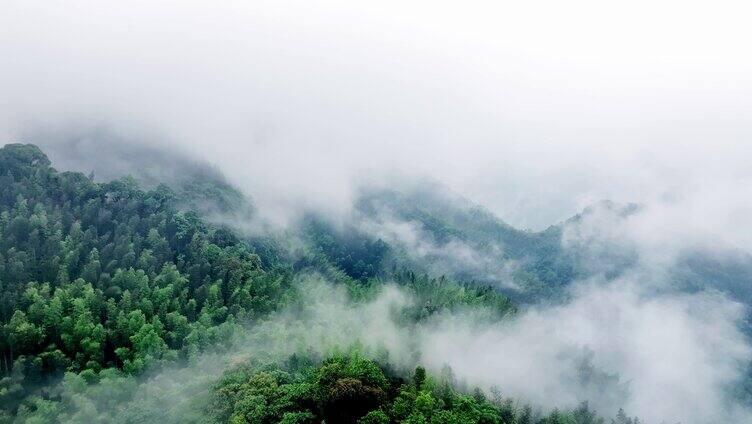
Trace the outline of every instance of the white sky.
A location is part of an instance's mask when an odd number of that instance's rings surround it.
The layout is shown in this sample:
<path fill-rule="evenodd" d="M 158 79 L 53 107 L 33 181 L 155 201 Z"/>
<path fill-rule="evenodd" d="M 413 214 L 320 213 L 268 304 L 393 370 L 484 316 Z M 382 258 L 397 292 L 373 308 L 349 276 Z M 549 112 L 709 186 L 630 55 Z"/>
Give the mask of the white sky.
<path fill-rule="evenodd" d="M 646 203 L 645 212 L 621 225 L 608 221 L 593 230 L 599 236 L 636 245 L 647 268 L 689 245 L 732 246 L 752 250 L 752 7 L 749 2 L 693 1 L 367 1 L 162 1 L 0 0 L 0 142 L 39 142 L 32 135 L 53 131 L 80 133 L 81 128 L 105 127 L 127 139 L 166 141 L 220 166 L 229 179 L 253 196 L 265 218 L 282 222 L 304 206 L 346 213 L 355 186 L 363 181 L 397 185 L 426 176 L 440 181 L 453 190 L 486 206 L 513 225 L 538 229 L 564 219 L 600 198 Z M 749 354 L 749 345 L 735 332 L 738 311 L 701 303 L 699 297 L 647 300 L 618 288 L 588 291 L 550 316 L 526 314 L 508 346 L 518 346 L 520 362 L 508 354 L 492 356 L 495 375 L 528 370 L 524 361 L 534 357 L 532 372 L 557 363 L 544 361 L 563 343 L 589 344 L 637 387 L 631 408 L 648 417 L 692 415 L 698 420 L 719 413 L 720 383 L 733 380 L 737 358 Z M 482 355 L 452 366 L 472 378 L 498 337 L 490 330 L 485 338 L 469 334 Z M 611 320 L 600 319 L 600 309 L 615 312 Z M 678 344 L 664 334 L 683 336 Z M 674 351 L 687 354 L 677 362 Z"/>
<path fill-rule="evenodd" d="M 427 176 L 486 206 L 514 225 L 538 229 L 571 215 L 590 202 L 603 198 L 642 202 L 695 193 L 708 186 L 740 187 L 752 185 L 752 100 L 751 7 L 742 2 L 633 1 L 617 2 L 257 1 L 198 2 L 194 1 L 4 1 L 0 15 L 0 140 L 17 141 L 38 128 L 103 125 L 134 138 L 157 135 L 221 166 L 230 179 L 249 192 L 271 217 L 303 205 L 338 211 L 347 209 L 354 182 L 365 179 L 382 181 Z M 728 208 L 738 200 L 731 189 Z"/>

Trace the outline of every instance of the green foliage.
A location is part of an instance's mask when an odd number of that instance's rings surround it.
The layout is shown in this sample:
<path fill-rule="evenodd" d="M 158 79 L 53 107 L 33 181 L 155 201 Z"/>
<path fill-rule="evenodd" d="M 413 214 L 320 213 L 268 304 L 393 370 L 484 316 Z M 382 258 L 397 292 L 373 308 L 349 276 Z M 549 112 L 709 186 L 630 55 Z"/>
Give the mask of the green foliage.
<path fill-rule="evenodd" d="M 382 275 L 389 251 L 389 245 L 380 239 L 373 239 L 357 232 L 354 228 L 350 228 L 346 231 L 337 231 L 333 226 L 321 217 L 310 215 L 304 219 L 301 231 L 307 242 L 311 247 L 313 258 L 309 259 L 314 263 L 325 261 L 339 268 L 351 278 L 363 281 Z"/>
<path fill-rule="evenodd" d="M 389 424 L 389 416 L 381 410 L 375 410 L 371 411 L 358 420 L 359 424 Z"/>
<path fill-rule="evenodd" d="M 606 422 L 584 403 L 570 411 L 555 410 L 546 416 L 534 418 L 530 407 L 518 407 L 510 400 L 499 399 L 490 402 L 478 389 L 473 397 L 455 390 L 449 382 L 427 375 L 422 367 L 417 368 L 410 383 L 372 361 L 354 353 L 349 355 L 332 357 L 317 365 L 295 364 L 282 367 L 275 365 L 245 364 L 227 372 L 213 390 L 213 401 L 206 412 L 214 422 L 246 423 L 309 422 L 376 424 L 400 423 L 461 424 L 586 424 L 602 424 Z"/>
<path fill-rule="evenodd" d="M 208 394 L 203 380 L 196 391 L 171 397 L 172 386 L 143 394 L 147 372 L 180 360 L 197 361 L 202 350 L 230 345 L 246 323 L 298 301 L 293 279 L 297 272 L 314 270 L 332 282 L 346 286 L 353 301 L 369 300 L 388 284 L 397 284 L 413 301 L 398 312 L 402 325 L 413 325 L 436 314 L 469 308 L 483 312 L 488 319 L 498 320 L 516 311 L 510 299 L 489 286 L 469 284 L 404 268 L 393 246 L 351 229 L 339 230 L 318 217 L 305 218 L 300 236 L 305 245 L 302 252 L 288 251 L 286 239 L 270 237 L 245 239 L 228 228 L 207 223 L 202 216 L 218 213 L 244 217 L 252 209 L 240 193 L 222 180 L 187 179 L 171 189 L 162 185 L 143 191 L 132 177 L 99 184 L 80 173 L 57 172 L 37 146 L 13 144 L 0 148 L 0 422 L 167 422 L 179 416 L 181 422 L 252 423 L 495 423 L 502 424 L 553 423 L 603 424 L 586 403 L 574 410 L 541 417 L 507 399 L 490 400 L 479 390 L 472 396 L 455 389 L 451 377 L 432 377 L 421 366 L 406 380 L 387 363 L 379 363 L 353 352 L 322 360 L 302 354 L 282 365 L 244 364 L 222 375 Z M 560 284 L 573 274 L 556 248 L 556 230 L 534 235 L 512 229 L 480 210 L 464 213 L 419 196 L 414 204 L 404 199 L 379 199 L 396 202 L 401 219 L 420 222 L 438 243 L 478 240 L 481 250 L 498 242 L 513 247 L 514 259 L 533 258 L 515 278 L 531 284 Z M 636 424 L 622 411 L 614 423 Z M 374 205 L 360 204 L 361 212 Z"/>
<path fill-rule="evenodd" d="M 511 260 L 518 263 L 518 269 L 509 276 L 517 286 L 525 289 L 520 293 L 508 292 L 524 299 L 534 296 L 551 295 L 556 287 L 562 286 L 579 276 L 574 262 L 561 244 L 561 228 L 555 226 L 540 232 L 534 232 L 518 230 L 507 224 L 485 209 L 472 205 L 461 199 L 455 199 L 435 187 L 427 186 L 404 192 L 389 190 L 367 190 L 361 194 L 355 208 L 365 216 L 377 219 L 384 216 L 406 223 L 412 223 L 436 246 L 441 247 L 453 242 L 458 242 L 500 263 Z M 467 281 L 476 281 L 482 284 L 492 284 L 500 282 L 488 277 L 489 271 L 481 273 L 458 269 L 447 277 Z M 425 272 L 432 269 L 421 261 L 411 260 L 393 251 L 398 257 L 394 258 L 397 264 Z"/>
<path fill-rule="evenodd" d="M 194 213 L 179 211 L 175 195 L 163 185 L 150 191 L 141 191 L 132 179 L 127 178 L 99 185 L 80 173 L 58 173 L 39 149 L 31 145 L 10 144 L 0 149 L 0 362 L 0 372 L 8 378 L 19 371 L 26 377 L 17 379 L 26 391 L 31 389 L 31 379 L 38 381 L 66 372 L 99 371 L 113 366 L 133 374 L 181 356 L 189 356 L 208 346 L 221 345 L 238 326 L 236 322 L 265 314 L 285 300 L 292 282 L 289 274 L 263 271 L 258 257 L 244 244 L 226 234 L 227 230 L 207 224 Z M 3 402 L 2 406 L 13 412 L 17 402 Z"/>
<path fill-rule="evenodd" d="M 401 270 L 393 273 L 391 279 L 410 294 L 415 302 L 405 313 L 407 318 L 411 321 L 418 321 L 438 313 L 449 311 L 456 311 L 462 308 L 473 308 L 486 312 L 489 319 L 499 319 L 509 314 L 514 313 L 516 309 L 510 299 L 492 288 L 460 283 L 448 279 L 444 277 L 432 278 L 425 274 L 417 274 L 408 270 Z"/>

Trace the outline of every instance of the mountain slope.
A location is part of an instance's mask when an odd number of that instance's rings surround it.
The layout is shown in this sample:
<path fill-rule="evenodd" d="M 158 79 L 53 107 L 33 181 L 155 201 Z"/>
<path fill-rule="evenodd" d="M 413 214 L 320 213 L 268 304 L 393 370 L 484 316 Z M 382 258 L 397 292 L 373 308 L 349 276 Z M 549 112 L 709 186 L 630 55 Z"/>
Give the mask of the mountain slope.
<path fill-rule="evenodd" d="M 261 238 L 247 241 L 229 228 L 213 225 L 201 217 L 206 211 L 185 210 L 196 199 L 212 202 L 214 188 L 188 193 L 161 185 L 144 192 L 132 177 L 99 184 L 79 172 L 57 172 L 40 149 L 33 145 L 10 144 L 0 148 L 0 370 L 0 422 L 12 421 L 14 416 L 30 418 L 62 407 L 79 408 L 50 393 L 59 391 L 58 380 L 95 384 L 112 377 L 135 385 L 134 377 L 182 360 L 190 361 L 205 350 L 220 350 L 233 344 L 249 322 L 300 300 L 294 279 L 303 272 L 329 273 L 355 296 L 369 297 L 379 288 L 341 273 L 337 265 L 305 253 L 301 260 L 309 265 L 299 269 L 273 244 L 260 251 L 272 264 L 266 266 L 254 251 L 263 245 Z M 464 305 L 486 305 L 502 316 L 514 308 L 502 295 L 406 272 L 394 278 L 419 301 L 402 313 L 408 320 L 419 320 L 434 313 Z M 214 187 L 214 181 L 203 181 L 207 187 Z M 272 261 L 275 251 L 282 256 Z"/>

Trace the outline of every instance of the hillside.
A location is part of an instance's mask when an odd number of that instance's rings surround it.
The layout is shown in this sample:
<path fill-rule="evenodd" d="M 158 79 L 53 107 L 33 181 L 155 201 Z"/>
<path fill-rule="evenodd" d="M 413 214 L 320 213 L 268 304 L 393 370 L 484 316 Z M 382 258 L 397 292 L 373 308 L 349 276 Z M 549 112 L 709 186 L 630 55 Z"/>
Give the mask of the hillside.
<path fill-rule="evenodd" d="M 140 190 L 134 180 L 126 178 L 99 184 L 79 172 L 57 172 L 36 145 L 8 144 L 0 150 L 0 319 L 2 323 L 0 395 L 3 421 L 33 421 L 41 418 L 70 420 L 79 406 L 67 403 L 56 387 L 60 379 L 95 385 L 106 376 L 128 379 L 176 362 L 191 360 L 207 349 L 218 350 L 232 343 L 247 323 L 295 301 L 299 292 L 293 284 L 292 263 L 265 269 L 252 246 L 241 241 L 230 229 L 208 224 L 198 213 L 185 209 L 184 194 L 162 185 L 148 191 Z M 401 281 L 434 309 L 451 308 L 456 304 L 486 304 L 503 314 L 511 307 L 502 296 L 444 282 L 436 287 L 436 281 L 407 273 Z M 366 286 L 342 274 L 339 280 L 364 296 L 375 289 L 375 281 Z M 404 311 L 408 320 L 420 319 L 426 313 L 421 307 Z M 332 272 L 331 265 L 311 261 L 324 272 Z"/>
<path fill-rule="evenodd" d="M 596 407 L 618 424 L 639 423 L 619 409 L 629 394 L 628 384 L 595 362 L 587 346 L 572 350 L 563 360 L 571 369 L 550 379 L 564 381 L 577 398 L 551 410 L 508 395 L 504 387 L 476 386 L 443 363 L 421 364 L 432 358 L 419 336 L 426 333 L 438 338 L 465 325 L 490 337 L 508 327 L 528 305 L 569 297 L 568 286 L 597 274 L 587 265 L 595 256 L 608 265 L 605 280 L 617 279 L 637 262 L 637 255 L 622 246 L 592 251 L 590 246 L 567 243 L 568 231 L 587 220 L 595 208 L 539 233 L 516 230 L 482 208 L 430 188 L 407 191 L 363 189 L 354 207 L 352 219 L 342 226 L 313 211 L 287 230 L 261 235 L 239 231 L 227 217 L 250 217 L 253 203 L 215 173 L 204 179 L 198 174 L 142 189 L 134 176 L 100 183 L 82 173 L 55 170 L 46 155 L 35 145 L 10 144 L 0 148 L 0 406 L 0 422 L 82 422 L 423 423 L 605 423 L 592 408 Z M 747 255 L 719 258 L 695 250 L 684 254 L 673 270 L 670 290 L 697 292 L 711 287 L 747 302 L 752 263 Z M 637 206 L 618 207 L 611 203 L 597 206 L 625 220 Z"/>

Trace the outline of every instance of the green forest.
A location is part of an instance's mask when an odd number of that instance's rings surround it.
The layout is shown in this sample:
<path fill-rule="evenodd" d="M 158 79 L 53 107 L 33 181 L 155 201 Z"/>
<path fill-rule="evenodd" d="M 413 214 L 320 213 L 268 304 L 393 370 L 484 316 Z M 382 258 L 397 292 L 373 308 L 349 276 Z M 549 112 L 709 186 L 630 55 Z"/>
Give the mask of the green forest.
<path fill-rule="evenodd" d="M 275 321 L 281 312 L 307 303 L 306 276 L 315 275 L 344 293 L 353 306 L 371 302 L 393 284 L 416 300 L 394 312 L 398 323 L 408 330 L 442 312 L 479 309 L 487 320 L 512 320 L 527 296 L 555 296 L 556 289 L 583 271 L 556 246 L 557 228 L 533 234 L 494 224 L 481 210 L 472 218 L 441 215 L 440 208 L 431 213 L 413 206 L 399 212 L 423 221 L 438 238 L 449 233 L 484 245 L 483 237 L 504 238 L 515 247 L 511 255 L 536 257 L 514 273 L 513 279 L 531 289 L 526 296 L 511 296 L 483 281 L 430 273 L 428 267 L 406 257 L 399 247 L 352 229 L 339 230 L 318 215 L 307 216 L 294 231 L 273 236 L 248 236 L 228 226 L 215 223 L 193 206 L 197 200 L 216 201 L 224 211 L 252 207 L 228 184 L 188 181 L 181 186 L 158 185 L 146 190 L 132 176 L 101 183 L 81 173 L 57 171 L 39 147 L 28 144 L 7 144 L 0 154 L 0 423 L 104 422 L 119 423 L 179 422 L 240 423 L 358 423 L 640 424 L 623 410 L 607 417 L 590 408 L 587 401 L 549 411 L 505 395 L 504 386 L 487 391 L 455 378 L 450 368 L 431 374 L 419 363 L 409 366 L 354 343 L 313 351 L 304 346 L 271 355 L 243 355 L 249 333 L 269 344 L 295 334 L 268 323 L 251 332 L 254 323 Z M 213 359 L 218 358 L 211 371 L 172 397 L 173 386 L 161 388 L 159 377 L 166 370 L 200 368 Z M 361 201 L 363 212 L 374 205 L 376 195 Z M 145 395 L 149 389 L 162 390 L 161 395 Z M 410 204 L 406 199 L 393 198 L 389 201 Z"/>

